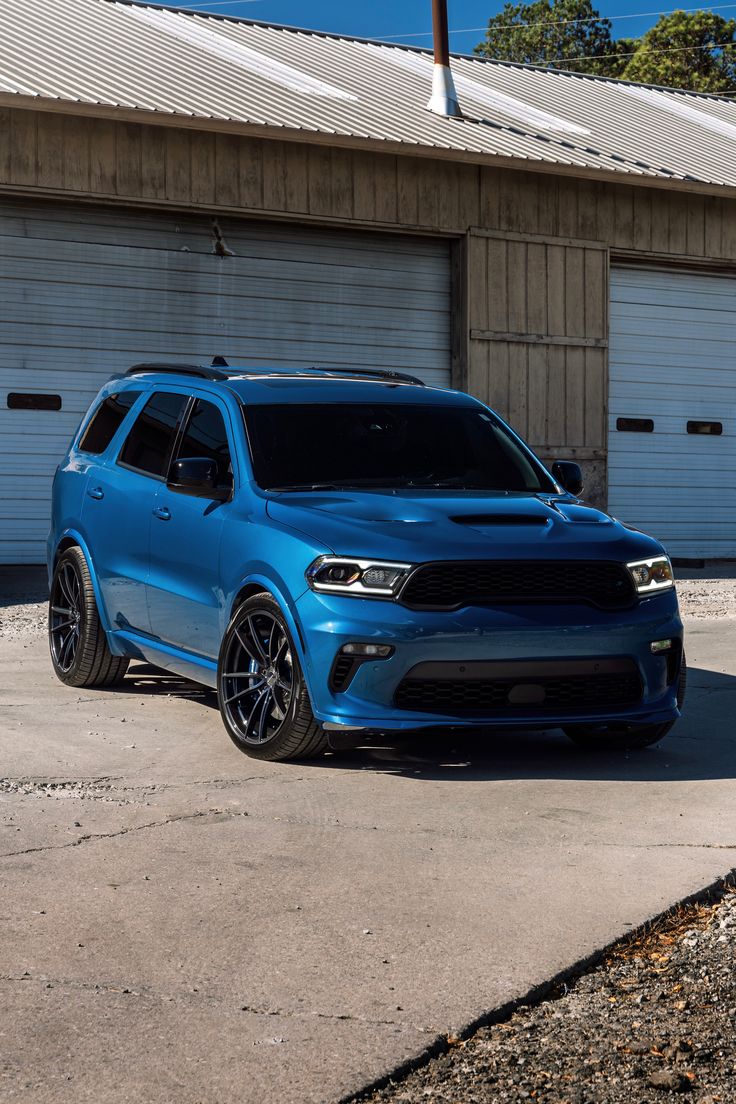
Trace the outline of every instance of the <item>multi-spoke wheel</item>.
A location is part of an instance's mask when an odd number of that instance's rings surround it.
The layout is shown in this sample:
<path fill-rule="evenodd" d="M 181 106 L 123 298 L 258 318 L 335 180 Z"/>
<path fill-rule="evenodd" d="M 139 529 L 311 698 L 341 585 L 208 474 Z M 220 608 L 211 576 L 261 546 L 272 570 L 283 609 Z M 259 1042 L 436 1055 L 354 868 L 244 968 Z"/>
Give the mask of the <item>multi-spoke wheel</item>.
<path fill-rule="evenodd" d="M 238 747 L 252 757 L 270 760 L 313 757 L 326 749 L 326 737 L 314 718 L 296 652 L 279 606 L 269 593 L 264 592 L 247 599 L 236 611 L 222 643 L 218 675 L 218 693 L 222 717 L 229 734 Z"/>
<path fill-rule="evenodd" d="M 54 669 L 61 681 L 76 687 L 98 687 L 116 684 L 123 677 L 128 665 L 128 659 L 112 655 L 108 648 L 105 634 L 99 619 L 91 577 L 84 555 L 79 547 L 70 547 L 60 556 L 52 580 L 48 624 L 50 652 Z"/>

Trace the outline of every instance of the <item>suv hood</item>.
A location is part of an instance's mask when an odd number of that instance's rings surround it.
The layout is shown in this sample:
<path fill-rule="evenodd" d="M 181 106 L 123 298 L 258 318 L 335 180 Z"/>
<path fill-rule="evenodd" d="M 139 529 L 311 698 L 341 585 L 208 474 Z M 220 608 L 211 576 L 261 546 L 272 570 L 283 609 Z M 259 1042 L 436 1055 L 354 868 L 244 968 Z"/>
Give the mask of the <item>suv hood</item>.
<path fill-rule="evenodd" d="M 273 519 L 326 545 L 333 554 L 417 563 L 431 560 L 505 558 L 545 559 L 550 558 L 630 560 L 661 554 L 661 546 L 652 538 L 628 528 L 604 512 L 570 497 L 512 492 L 402 490 L 370 491 L 285 492 L 267 500 L 267 514 Z"/>

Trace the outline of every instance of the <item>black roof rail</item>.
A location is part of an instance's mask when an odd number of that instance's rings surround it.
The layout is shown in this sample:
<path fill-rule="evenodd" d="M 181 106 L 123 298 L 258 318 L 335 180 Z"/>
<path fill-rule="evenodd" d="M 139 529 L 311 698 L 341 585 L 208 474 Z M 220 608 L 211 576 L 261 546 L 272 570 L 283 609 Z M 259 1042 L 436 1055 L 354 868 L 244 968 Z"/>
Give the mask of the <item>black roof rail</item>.
<path fill-rule="evenodd" d="M 200 365 L 169 363 L 157 363 L 153 362 L 134 365 L 125 372 L 125 377 L 150 372 L 191 375 L 214 381 L 224 381 L 230 378 L 227 373 L 212 367 L 205 367 Z"/>
<path fill-rule="evenodd" d="M 395 372 L 390 368 L 318 368 L 313 371 L 333 373 L 339 375 L 374 375 L 377 380 L 396 380 L 400 383 L 418 383 L 419 387 L 424 389 L 425 384 L 424 380 L 419 380 L 417 375 L 409 375 L 408 372 Z"/>
<path fill-rule="evenodd" d="M 350 367 L 340 368 L 327 367 L 323 368 L 315 366 L 309 369 L 295 369 L 295 373 L 304 372 L 311 372 L 328 375 L 366 377 L 408 383 L 425 386 L 424 381 L 409 374 L 387 369 L 349 368 Z"/>

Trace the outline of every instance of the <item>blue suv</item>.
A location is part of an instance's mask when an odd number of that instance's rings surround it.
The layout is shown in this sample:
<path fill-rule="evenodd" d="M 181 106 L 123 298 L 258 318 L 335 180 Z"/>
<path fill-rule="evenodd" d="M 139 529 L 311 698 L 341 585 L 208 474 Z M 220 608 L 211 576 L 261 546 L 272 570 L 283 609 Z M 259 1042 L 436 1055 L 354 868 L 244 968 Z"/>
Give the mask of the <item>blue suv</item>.
<path fill-rule="evenodd" d="M 217 357 L 212 365 L 142 364 L 104 385 L 55 475 L 48 557 L 51 591 L 48 632 L 54 670 L 67 686 L 104 687 L 120 682 L 131 660 L 140 660 L 216 688 L 225 728 L 239 749 L 262 760 L 307 757 L 368 736 L 439 728 L 561 728 L 578 743 L 594 747 L 640 747 L 659 741 L 680 714 L 685 682 L 683 635 L 670 563 L 660 543 L 584 503 L 578 465 L 559 461 L 549 472 L 499 416 L 467 394 L 424 386 L 412 377 L 375 370 L 234 369 Z"/>

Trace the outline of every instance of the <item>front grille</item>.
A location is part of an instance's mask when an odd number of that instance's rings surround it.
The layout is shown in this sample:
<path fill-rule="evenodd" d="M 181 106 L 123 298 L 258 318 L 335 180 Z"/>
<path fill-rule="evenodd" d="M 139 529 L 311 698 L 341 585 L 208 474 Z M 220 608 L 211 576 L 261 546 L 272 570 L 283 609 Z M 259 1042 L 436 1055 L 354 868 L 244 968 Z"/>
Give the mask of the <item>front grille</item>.
<path fill-rule="evenodd" d="M 419 712 L 440 713 L 448 716 L 505 714 L 511 716 L 515 713 L 543 715 L 603 712 L 635 706 L 642 700 L 643 684 L 632 660 L 620 670 L 600 673 L 562 673 L 537 677 L 531 674 L 493 678 L 438 678 L 412 677 L 412 671 L 400 684 L 394 696 L 397 708 Z"/>
<path fill-rule="evenodd" d="M 625 567 L 617 563 L 594 561 L 458 561 L 426 564 L 414 570 L 398 598 L 402 604 L 414 609 L 455 609 L 465 606 L 512 602 L 580 602 L 608 610 L 623 609 L 633 604 L 636 596 L 631 578 Z"/>

